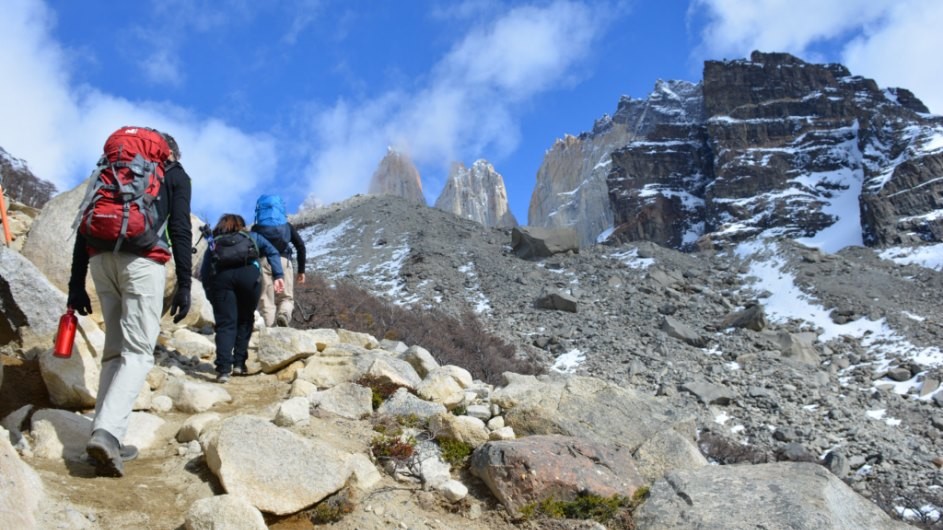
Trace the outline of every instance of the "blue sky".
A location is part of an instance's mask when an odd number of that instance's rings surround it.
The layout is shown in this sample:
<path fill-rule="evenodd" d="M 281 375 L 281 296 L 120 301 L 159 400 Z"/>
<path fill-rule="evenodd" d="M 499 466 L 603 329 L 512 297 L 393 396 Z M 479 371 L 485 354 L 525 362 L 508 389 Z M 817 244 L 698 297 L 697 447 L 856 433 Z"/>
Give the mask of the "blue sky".
<path fill-rule="evenodd" d="M 151 125 L 177 137 L 194 187 L 193 211 L 211 221 L 228 210 L 249 216 L 259 193 L 281 192 L 294 211 L 307 196 L 329 203 L 363 192 L 388 145 L 409 153 L 421 172 L 427 201 L 432 204 L 443 187 L 451 161 L 489 160 L 504 177 L 513 213 L 524 224 L 541 158 L 557 138 L 589 130 L 597 117 L 614 111 L 621 94 L 644 99 L 659 78 L 699 81 L 704 59 L 742 58 L 754 50 L 791 52 L 808 61 L 843 62 L 854 73 L 876 79 L 879 85 L 908 87 L 936 113 L 943 112 L 943 66 L 938 56 L 943 44 L 943 2 L 933 0 L 755 0 L 468 1 L 168 0 L 115 3 L 101 0 L 5 0 L 0 35 L 0 146 L 62 189 L 74 187 L 89 174 L 107 134 L 124 124 Z"/>

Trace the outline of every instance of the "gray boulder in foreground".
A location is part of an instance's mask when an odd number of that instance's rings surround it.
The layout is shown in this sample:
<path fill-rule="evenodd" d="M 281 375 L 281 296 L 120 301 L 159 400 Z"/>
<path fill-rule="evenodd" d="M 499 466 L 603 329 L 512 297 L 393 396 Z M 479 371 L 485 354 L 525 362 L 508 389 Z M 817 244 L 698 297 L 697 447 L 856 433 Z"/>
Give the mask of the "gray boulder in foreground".
<path fill-rule="evenodd" d="M 892 519 L 876 505 L 858 494 L 822 466 L 810 463 L 781 462 L 772 464 L 708 466 L 699 469 L 671 472 L 653 485 L 650 497 L 634 514 L 638 530 L 705 529 L 746 530 L 764 529 L 769 530 L 862 530 L 904 529 L 912 527 Z"/>

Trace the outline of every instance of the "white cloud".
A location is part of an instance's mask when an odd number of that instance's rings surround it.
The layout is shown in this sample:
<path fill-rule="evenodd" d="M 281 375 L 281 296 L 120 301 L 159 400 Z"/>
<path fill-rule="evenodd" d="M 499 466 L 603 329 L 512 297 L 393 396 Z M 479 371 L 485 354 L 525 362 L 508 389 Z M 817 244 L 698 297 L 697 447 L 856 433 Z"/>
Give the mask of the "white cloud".
<path fill-rule="evenodd" d="M 855 74 L 873 78 L 882 86 L 898 86 L 912 90 L 933 112 L 943 112 L 943 96 L 938 89 L 943 81 L 943 73 L 936 54 L 943 46 L 943 32 L 937 31 L 943 21 L 943 3 L 926 0 L 750 0 L 693 0 L 690 13 L 704 16 L 707 22 L 701 33 L 701 58 L 714 59 L 745 57 L 753 50 L 788 52 L 810 61 L 842 62 Z M 823 56 L 823 48 L 836 45 L 840 52 L 837 56 Z"/>
<path fill-rule="evenodd" d="M 166 50 L 160 50 L 153 54 L 143 62 L 142 67 L 146 76 L 152 81 L 164 85 L 175 86 L 179 86 L 183 84 L 184 78 L 178 58 Z"/>
<path fill-rule="evenodd" d="M 883 24 L 848 43 L 843 52 L 843 62 L 855 73 L 875 78 L 881 86 L 895 86 L 910 89 L 935 113 L 943 113 L 943 93 L 940 89 L 943 84 L 943 74 L 939 54 L 943 47 L 943 3 L 932 1 L 895 2 Z"/>
<path fill-rule="evenodd" d="M 39 0 L 17 0 L 6 5 L 5 14 L 0 19 L 0 68 L 5 77 L 0 89 L 0 144 L 13 156 L 24 159 L 37 176 L 51 181 L 61 190 L 71 189 L 87 177 L 99 156 L 107 134 L 124 125 L 145 125 L 169 132 L 177 139 L 183 153 L 183 163 L 193 179 L 193 207 L 195 212 L 216 216 L 223 210 L 249 212 L 255 198 L 254 187 L 276 179 L 276 157 L 273 140 L 265 136 L 248 134 L 214 120 L 205 120 L 167 102 L 133 101 L 102 92 L 94 87 L 73 85 L 62 47 L 52 37 L 51 30 L 56 23 L 54 15 Z"/>
<path fill-rule="evenodd" d="M 306 179 L 312 183 L 311 193 L 324 200 L 333 201 L 367 189 L 369 180 L 387 146 L 393 145 L 408 152 L 417 165 L 441 167 L 444 175 L 451 161 L 480 157 L 482 148 L 489 147 L 506 154 L 516 147 L 520 133 L 516 118 L 520 111 L 517 105 L 541 92 L 573 81 L 573 71 L 589 53 L 592 43 L 604 34 L 603 6 L 597 4 L 596 11 L 581 3 L 558 1 L 540 7 L 526 6 L 506 11 L 497 18 L 472 27 L 432 69 L 427 84 L 411 93 L 367 94 L 364 101 L 338 101 L 333 108 L 320 110 L 313 121 L 321 141 L 306 172 Z M 424 181 L 445 180 L 433 175 L 423 175 Z"/>

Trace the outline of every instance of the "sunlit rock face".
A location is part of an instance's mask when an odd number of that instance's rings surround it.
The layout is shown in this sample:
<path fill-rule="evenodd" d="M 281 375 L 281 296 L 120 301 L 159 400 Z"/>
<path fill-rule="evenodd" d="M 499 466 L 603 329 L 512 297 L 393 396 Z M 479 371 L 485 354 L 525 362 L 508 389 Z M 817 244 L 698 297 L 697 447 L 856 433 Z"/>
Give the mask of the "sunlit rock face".
<path fill-rule="evenodd" d="M 646 139 L 663 126 L 673 124 L 680 125 L 703 122 L 703 109 L 700 85 L 682 81 L 658 81 L 652 93 L 645 99 L 622 97 L 614 114 L 597 120 L 592 131 L 575 136 L 567 135 L 558 141 L 549 149 L 537 174 L 537 183 L 531 198 L 528 217 L 529 225 L 547 227 L 573 227 L 579 233 L 582 245 L 593 243 L 601 233 L 613 226 L 613 212 L 610 205 L 607 177 L 612 168 L 611 153 L 633 141 Z"/>
<path fill-rule="evenodd" d="M 368 193 L 375 195 L 391 195 L 401 197 L 414 202 L 425 204 L 419 172 L 408 155 L 397 151 L 393 149 L 389 149 L 371 178 Z"/>
<path fill-rule="evenodd" d="M 621 99 L 616 116 L 598 121 L 592 132 L 558 141 L 546 154 L 531 201 L 529 224 L 541 226 L 575 226 L 584 242 L 649 240 L 675 248 L 719 248 L 755 237 L 788 237 L 829 250 L 857 244 L 880 246 L 943 241 L 943 118 L 933 115 L 909 90 L 879 88 L 873 80 L 853 75 L 841 64 L 810 64 L 787 54 L 754 52 L 748 60 L 705 62 L 703 83 L 659 82 L 647 100 Z"/>
<path fill-rule="evenodd" d="M 469 169 L 460 163 L 453 163 L 446 185 L 435 203 L 435 207 L 467 219 L 475 221 L 487 227 L 510 228 L 518 225 L 509 208 L 507 194 L 503 178 L 487 160 L 478 160 Z"/>

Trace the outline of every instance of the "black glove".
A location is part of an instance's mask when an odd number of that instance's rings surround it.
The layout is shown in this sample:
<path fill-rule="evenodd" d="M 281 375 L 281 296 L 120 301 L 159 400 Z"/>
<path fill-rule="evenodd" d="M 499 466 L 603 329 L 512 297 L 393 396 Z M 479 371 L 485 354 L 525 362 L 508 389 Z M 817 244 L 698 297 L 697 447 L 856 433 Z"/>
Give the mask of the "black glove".
<path fill-rule="evenodd" d="M 170 315 L 174 317 L 172 322 L 178 323 L 186 317 L 190 309 L 191 303 L 191 298 L 189 289 L 183 289 L 178 287 L 177 291 L 174 296 L 170 309 Z"/>
<path fill-rule="evenodd" d="M 70 307 L 81 315 L 87 315 L 92 313 L 92 308 L 89 296 L 85 288 L 83 287 L 70 287 L 67 299 L 67 306 Z"/>

